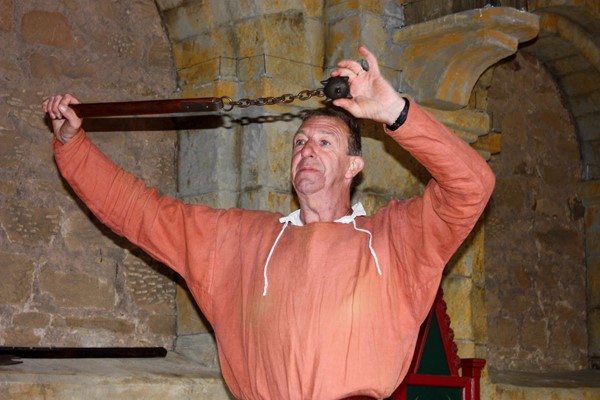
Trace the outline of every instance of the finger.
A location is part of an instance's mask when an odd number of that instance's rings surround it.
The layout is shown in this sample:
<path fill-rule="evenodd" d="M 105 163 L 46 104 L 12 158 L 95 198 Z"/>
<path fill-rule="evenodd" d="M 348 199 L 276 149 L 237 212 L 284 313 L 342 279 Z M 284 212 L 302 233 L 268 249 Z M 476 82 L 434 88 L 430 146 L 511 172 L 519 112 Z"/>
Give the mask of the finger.
<path fill-rule="evenodd" d="M 366 47 L 362 46 L 359 49 L 359 51 L 364 58 L 367 63 L 369 67 L 369 70 L 374 72 L 378 74 L 380 73 L 378 63 L 376 58 Z"/>
<path fill-rule="evenodd" d="M 356 61 L 352 60 L 341 60 L 337 65 L 338 68 L 344 69 L 349 71 L 353 74 L 355 75 L 359 75 L 365 72 L 360 63 Z"/>
<path fill-rule="evenodd" d="M 52 120 L 53 119 L 57 119 L 62 118 L 59 111 L 57 107 L 57 103 L 61 97 L 60 95 L 54 95 L 49 98 L 46 102 L 46 111 Z"/>
<path fill-rule="evenodd" d="M 340 98 L 341 99 L 336 99 L 332 101 L 332 104 L 336 106 L 344 109 L 354 116 L 357 117 L 357 113 L 359 108 L 356 104 L 352 99 Z"/>

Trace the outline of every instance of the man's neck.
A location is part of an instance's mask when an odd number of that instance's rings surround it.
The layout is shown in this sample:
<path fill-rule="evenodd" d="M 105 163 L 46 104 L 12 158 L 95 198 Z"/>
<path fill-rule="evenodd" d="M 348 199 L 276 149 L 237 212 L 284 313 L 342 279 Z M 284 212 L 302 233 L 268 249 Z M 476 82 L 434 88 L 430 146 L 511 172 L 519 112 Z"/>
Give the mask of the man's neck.
<path fill-rule="evenodd" d="M 352 213 L 349 196 L 346 196 L 345 198 L 334 201 L 328 200 L 322 200 L 314 197 L 305 199 L 300 199 L 300 217 L 303 223 L 307 224 L 315 222 L 332 222 L 344 216 Z"/>

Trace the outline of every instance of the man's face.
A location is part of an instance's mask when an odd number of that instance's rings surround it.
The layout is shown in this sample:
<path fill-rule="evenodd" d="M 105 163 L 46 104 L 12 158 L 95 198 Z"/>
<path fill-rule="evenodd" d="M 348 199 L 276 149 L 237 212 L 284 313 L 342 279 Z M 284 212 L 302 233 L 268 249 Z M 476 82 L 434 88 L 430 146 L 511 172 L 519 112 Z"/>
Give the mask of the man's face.
<path fill-rule="evenodd" d="M 350 186 L 352 179 L 359 172 L 354 172 L 351 167 L 353 159 L 358 157 L 348 155 L 348 129 L 344 123 L 338 119 L 324 116 L 318 116 L 309 119 L 302 124 L 294 137 L 293 144 L 293 153 L 291 163 L 291 177 L 293 185 L 298 195 L 308 195 L 323 191 L 329 191 L 334 195 L 339 195 L 339 191 L 346 190 Z"/>

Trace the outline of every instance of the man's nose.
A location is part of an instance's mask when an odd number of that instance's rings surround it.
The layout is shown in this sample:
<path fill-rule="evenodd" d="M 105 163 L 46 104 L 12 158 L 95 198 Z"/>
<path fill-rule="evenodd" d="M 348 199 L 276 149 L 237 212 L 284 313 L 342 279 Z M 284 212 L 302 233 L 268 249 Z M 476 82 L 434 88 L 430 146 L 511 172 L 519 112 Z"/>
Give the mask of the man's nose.
<path fill-rule="evenodd" d="M 301 153 L 302 157 L 305 158 L 309 157 L 313 157 L 315 153 L 315 150 L 314 145 L 315 147 L 314 141 L 309 139 L 306 142 L 302 148 Z"/>

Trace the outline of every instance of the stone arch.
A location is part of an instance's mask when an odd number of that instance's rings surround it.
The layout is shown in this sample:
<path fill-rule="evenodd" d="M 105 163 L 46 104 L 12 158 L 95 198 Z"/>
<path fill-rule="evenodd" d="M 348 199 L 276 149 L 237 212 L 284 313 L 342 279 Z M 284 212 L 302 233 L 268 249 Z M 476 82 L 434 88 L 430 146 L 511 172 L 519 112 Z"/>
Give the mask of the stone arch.
<path fill-rule="evenodd" d="M 588 288 L 587 293 L 587 320 L 589 365 L 596 368 L 600 365 L 600 289 L 597 284 L 600 274 L 600 251 L 598 247 L 596 237 L 600 221 L 597 216 L 600 204 L 600 187 L 597 182 L 600 178 L 600 3 L 591 1 L 539 0 L 532 7 L 533 12 L 540 16 L 540 37 L 524 50 L 542 61 L 552 73 L 561 89 L 564 102 L 569 111 L 577 130 L 582 166 L 582 180 L 579 195 L 585 207 L 585 244 Z"/>
<path fill-rule="evenodd" d="M 596 7 L 595 11 L 589 2 L 586 7 L 563 4 L 554 5 L 561 2 L 547 2 L 552 5 L 538 7 L 534 11 L 540 18 L 540 34 L 537 40 L 522 50 L 533 55 L 546 65 L 556 79 L 562 91 L 564 100 L 576 124 L 584 168 L 583 173 L 583 180 L 596 180 L 600 178 L 600 31 L 600 16 Z"/>
<path fill-rule="evenodd" d="M 492 129 L 502 135 L 502 152 L 489 160 L 498 180 L 485 220 L 485 288 L 487 312 L 488 339 L 486 343 L 489 367 L 495 370 L 531 370 L 542 371 L 578 369 L 586 368 L 587 358 L 584 233 L 582 217 L 573 211 L 578 208 L 577 193 L 580 177 L 580 160 L 575 127 L 561 98 L 560 91 L 552 75 L 539 60 L 524 52 L 518 52 L 516 56 L 495 67 L 488 82 L 487 111 L 492 118 Z"/>

